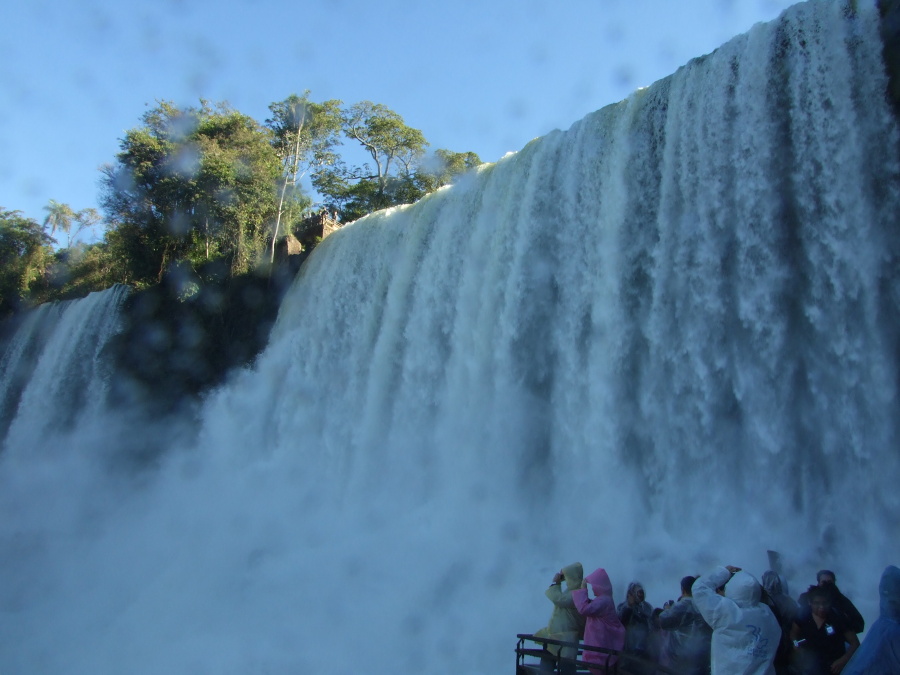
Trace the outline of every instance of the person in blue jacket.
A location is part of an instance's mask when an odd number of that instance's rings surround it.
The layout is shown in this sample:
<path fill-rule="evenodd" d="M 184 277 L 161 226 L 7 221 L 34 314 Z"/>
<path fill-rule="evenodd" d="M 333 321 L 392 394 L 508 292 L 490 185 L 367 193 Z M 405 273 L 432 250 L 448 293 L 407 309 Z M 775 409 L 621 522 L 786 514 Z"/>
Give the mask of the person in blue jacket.
<path fill-rule="evenodd" d="M 842 675 L 900 675 L 900 569 L 892 565 L 884 569 L 879 586 L 880 604 L 880 616 L 870 628 L 861 645 L 844 669 Z"/>

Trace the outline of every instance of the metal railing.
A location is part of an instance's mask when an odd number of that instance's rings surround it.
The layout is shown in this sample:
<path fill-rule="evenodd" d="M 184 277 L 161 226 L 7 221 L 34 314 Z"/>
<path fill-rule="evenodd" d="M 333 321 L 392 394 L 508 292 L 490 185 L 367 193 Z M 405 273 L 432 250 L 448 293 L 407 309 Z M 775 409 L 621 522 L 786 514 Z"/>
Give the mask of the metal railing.
<path fill-rule="evenodd" d="M 570 642 L 535 636 L 531 634 L 517 634 L 518 641 L 516 649 L 516 675 L 531 675 L 536 672 L 553 673 L 560 675 L 580 675 L 589 671 L 606 675 L 632 675 L 637 672 L 653 672 L 666 675 L 678 675 L 674 670 L 643 658 L 616 650 L 586 645 L 579 642 Z M 586 661 L 581 657 L 588 652 L 606 655 L 602 661 Z M 561 656 L 563 648 L 569 648 L 570 653 L 576 653 L 575 659 Z M 547 649 L 548 645 L 559 647 L 556 654 Z M 540 648 L 527 647 L 526 642 L 536 643 Z"/>

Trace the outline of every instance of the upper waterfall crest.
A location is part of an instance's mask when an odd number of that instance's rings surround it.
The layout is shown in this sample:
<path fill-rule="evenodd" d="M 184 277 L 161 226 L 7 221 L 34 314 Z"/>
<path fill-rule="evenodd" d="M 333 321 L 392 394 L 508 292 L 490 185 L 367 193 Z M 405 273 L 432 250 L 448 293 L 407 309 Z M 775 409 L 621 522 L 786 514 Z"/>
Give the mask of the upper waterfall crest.
<path fill-rule="evenodd" d="M 703 470 L 714 476 L 740 456 L 744 473 L 738 489 L 750 494 L 773 481 L 800 511 L 817 503 L 813 495 L 862 461 L 888 451 L 896 441 L 896 288 L 897 238 L 892 224 L 898 198 L 897 128 L 884 95 L 888 83 L 879 57 L 877 10 L 848 11 L 839 3 L 812 2 L 795 7 L 771 25 L 760 25 L 660 82 L 486 169 L 475 179 L 412 207 L 369 217 L 348 228 L 317 253 L 284 308 L 269 359 L 279 359 L 278 340 L 304 344 L 284 366 L 329 392 L 319 400 L 343 403 L 321 411 L 320 422 L 348 435 L 339 446 L 356 448 L 363 464 L 374 447 L 439 444 L 447 435 L 481 433 L 466 444 L 485 448 L 515 437 L 502 451 L 518 466 L 612 457 L 641 466 L 648 489 L 666 503 L 664 480 Z M 807 470 L 825 457 L 832 467 Z M 508 429 L 504 417 L 521 418 Z"/>

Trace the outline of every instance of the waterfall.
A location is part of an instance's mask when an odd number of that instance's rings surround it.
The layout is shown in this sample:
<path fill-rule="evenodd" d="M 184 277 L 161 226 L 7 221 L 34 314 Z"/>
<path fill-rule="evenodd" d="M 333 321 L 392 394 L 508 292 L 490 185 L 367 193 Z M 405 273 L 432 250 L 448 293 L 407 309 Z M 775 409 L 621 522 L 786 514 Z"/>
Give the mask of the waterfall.
<path fill-rule="evenodd" d="M 0 441 L 5 439 L 4 452 L 15 454 L 59 442 L 65 443 L 64 436 L 77 424 L 92 418 L 102 409 L 109 381 L 108 359 L 104 358 L 103 351 L 109 340 L 119 330 L 118 309 L 130 291 L 127 286 L 118 285 L 103 292 L 91 294 L 84 299 L 45 304 L 24 316 L 21 324 L 10 338 L 0 358 Z"/>
<path fill-rule="evenodd" d="M 883 567 L 898 560 L 898 407 L 900 310 L 900 136 L 888 102 L 877 9 L 865 3 L 812 1 L 800 4 L 659 81 L 412 205 L 372 214 L 328 237 L 311 255 L 283 303 L 266 351 L 207 398 L 157 463 L 138 471 L 110 467 L 109 452 L 127 452 L 131 438 L 163 437 L 172 420 L 123 424 L 120 411 L 92 409 L 90 425 L 70 415 L 55 386 L 84 352 L 64 356 L 48 336 L 11 420 L 0 468 L 0 669 L 5 673 L 194 673 L 500 672 L 512 670 L 514 635 L 545 626 L 551 607 L 542 594 L 554 571 L 575 560 L 609 570 L 618 602 L 630 580 L 640 578 L 654 607 L 677 596 L 680 577 L 733 563 L 761 577 L 769 548 L 781 552 L 794 596 L 825 566 L 871 622 L 877 617 L 877 582 Z M 72 306 L 86 326 L 100 321 L 81 300 Z M 71 339 L 80 328 L 62 325 L 52 333 Z M 110 427 L 115 447 L 95 452 Z M 79 384 L 85 401 L 102 398 Z"/>

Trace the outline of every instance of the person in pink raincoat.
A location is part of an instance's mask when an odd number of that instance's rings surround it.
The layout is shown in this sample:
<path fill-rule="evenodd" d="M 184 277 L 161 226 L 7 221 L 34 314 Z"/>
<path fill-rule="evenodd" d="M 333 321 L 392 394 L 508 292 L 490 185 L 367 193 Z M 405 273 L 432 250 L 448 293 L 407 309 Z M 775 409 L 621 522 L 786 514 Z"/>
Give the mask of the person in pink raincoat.
<path fill-rule="evenodd" d="M 586 577 L 580 589 L 573 590 L 573 598 L 577 611 L 586 617 L 584 644 L 588 646 L 601 647 L 618 651 L 623 650 L 625 639 L 625 629 L 618 617 L 612 593 L 612 586 L 607 573 L 604 568 L 599 568 Z M 582 660 L 602 666 L 590 671 L 595 675 L 604 675 L 617 661 L 617 656 L 585 650 Z M 594 595 L 594 599 L 589 599 L 587 589 L 589 582 Z"/>

